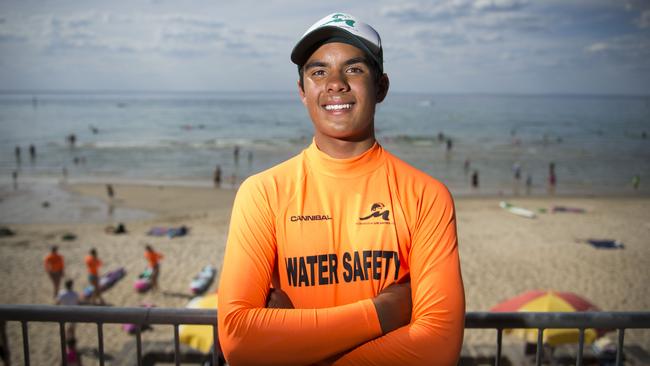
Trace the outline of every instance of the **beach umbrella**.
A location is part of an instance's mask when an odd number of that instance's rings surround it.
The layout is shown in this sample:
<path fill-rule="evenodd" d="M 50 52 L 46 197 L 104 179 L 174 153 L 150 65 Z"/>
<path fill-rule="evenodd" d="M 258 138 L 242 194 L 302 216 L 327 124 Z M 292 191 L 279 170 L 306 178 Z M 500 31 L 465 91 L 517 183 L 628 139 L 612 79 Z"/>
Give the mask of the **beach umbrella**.
<path fill-rule="evenodd" d="M 521 294 L 496 305 L 489 310 L 496 312 L 572 312 L 599 311 L 600 309 L 589 301 L 574 293 L 549 290 L 533 290 Z M 553 346 L 569 343 L 577 343 L 579 339 L 579 329 L 545 329 L 543 335 L 543 343 Z M 537 329 L 507 329 L 506 332 L 520 336 L 530 343 L 537 343 Z M 592 328 L 585 329 L 584 338 L 585 344 L 592 343 L 603 332 Z"/>
<path fill-rule="evenodd" d="M 213 330 L 212 326 L 202 325 L 184 324 L 179 326 L 179 338 L 180 342 L 200 351 L 204 353 L 210 353 L 213 342 Z M 217 309 L 217 293 L 206 295 L 193 298 L 186 306 L 186 308 L 199 309 Z"/>

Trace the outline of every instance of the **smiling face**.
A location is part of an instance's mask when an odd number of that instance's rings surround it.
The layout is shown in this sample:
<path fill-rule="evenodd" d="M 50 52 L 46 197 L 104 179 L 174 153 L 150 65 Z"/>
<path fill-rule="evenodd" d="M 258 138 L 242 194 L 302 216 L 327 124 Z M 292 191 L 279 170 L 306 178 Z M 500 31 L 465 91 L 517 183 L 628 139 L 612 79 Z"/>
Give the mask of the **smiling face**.
<path fill-rule="evenodd" d="M 377 81 L 363 51 L 349 44 L 335 42 L 324 44 L 315 51 L 303 66 L 303 87 L 299 87 L 300 96 L 309 113 L 315 128 L 315 140 L 321 151 L 326 146 L 336 146 L 340 142 L 346 142 L 365 143 L 369 148 L 374 142 L 374 116 L 376 104 L 382 101 L 386 94 L 388 87 L 388 77 L 384 74 Z"/>

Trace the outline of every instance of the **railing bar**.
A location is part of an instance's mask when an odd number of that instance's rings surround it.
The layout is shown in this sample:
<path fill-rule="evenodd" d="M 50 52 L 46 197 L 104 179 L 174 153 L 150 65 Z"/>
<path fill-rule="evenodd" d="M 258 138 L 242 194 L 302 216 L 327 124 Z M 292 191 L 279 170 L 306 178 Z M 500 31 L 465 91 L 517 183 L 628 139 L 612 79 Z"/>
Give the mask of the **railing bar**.
<path fill-rule="evenodd" d="M 138 366 L 142 366 L 142 355 L 141 334 L 141 330 L 142 324 L 138 324 L 137 326 L 136 324 L 136 339 L 137 359 L 137 364 Z"/>
<path fill-rule="evenodd" d="M 30 366 L 29 351 L 28 329 L 28 323 L 27 321 L 23 321 L 21 322 L 22 326 L 23 343 L 24 359 L 24 365 L 26 366 Z"/>
<path fill-rule="evenodd" d="M 67 366 L 66 345 L 65 322 L 61 322 L 59 323 L 60 337 L 61 357 L 63 366 Z"/>
<path fill-rule="evenodd" d="M 577 358 L 577 366 L 582 366 L 583 362 L 583 351 L 584 345 L 585 329 L 580 327 L 579 332 L 579 340 Z"/>
<path fill-rule="evenodd" d="M 103 330 L 103 323 L 97 323 L 98 336 L 99 356 L 100 366 L 104 366 L 104 359 Z"/>
<path fill-rule="evenodd" d="M 173 324 L 174 330 L 174 348 L 175 346 L 174 354 L 175 364 L 176 366 L 180 366 L 180 360 L 179 339 L 179 333 L 178 324 Z"/>
<path fill-rule="evenodd" d="M 542 362 L 543 342 L 542 344 L 543 338 L 543 333 L 544 329 L 542 328 L 538 328 L 537 351 L 536 349 L 536 364 L 537 366 L 541 366 Z"/>
<path fill-rule="evenodd" d="M 504 331 L 500 328 L 497 328 L 497 349 L 495 362 L 495 366 L 500 366 L 501 353 L 502 347 L 502 331 Z"/>
<path fill-rule="evenodd" d="M 620 328 L 619 330 L 618 328 L 618 342 L 616 356 L 616 365 L 618 366 L 622 365 L 623 358 L 622 356 L 624 340 L 624 334 L 625 330 L 624 328 Z"/>
<path fill-rule="evenodd" d="M 212 364 L 213 366 L 217 366 L 219 365 L 218 360 L 217 350 L 221 348 L 219 347 L 218 334 L 218 329 L 216 325 L 212 325 L 213 331 L 213 337 L 212 358 Z"/>

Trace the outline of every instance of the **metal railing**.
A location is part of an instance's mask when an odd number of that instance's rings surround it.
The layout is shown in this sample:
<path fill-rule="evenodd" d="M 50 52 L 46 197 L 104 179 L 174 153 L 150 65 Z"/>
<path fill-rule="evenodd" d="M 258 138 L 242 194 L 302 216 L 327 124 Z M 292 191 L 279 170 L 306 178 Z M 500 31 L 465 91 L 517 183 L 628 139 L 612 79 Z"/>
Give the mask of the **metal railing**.
<path fill-rule="evenodd" d="M 100 365 L 104 365 L 103 324 L 118 324 L 129 323 L 139 325 L 136 329 L 137 364 L 142 365 L 142 349 L 140 328 L 144 325 L 174 325 L 174 358 L 176 366 L 180 364 L 179 336 L 179 324 L 191 324 L 212 326 L 214 339 L 218 338 L 216 322 L 217 315 L 215 310 L 152 308 L 137 308 L 35 305 L 0 305 L 0 320 L 21 322 L 22 328 L 23 351 L 25 365 L 30 365 L 28 322 L 52 322 L 59 323 L 62 365 L 66 365 L 65 349 L 66 341 L 65 323 L 93 323 L 97 325 L 98 352 Z M 536 365 L 542 365 L 543 335 L 545 329 L 579 329 L 578 353 L 576 359 L 577 366 L 583 364 L 584 335 L 585 329 L 593 328 L 597 329 L 618 330 L 616 365 L 621 365 L 623 360 L 622 353 L 626 329 L 650 329 L 650 312 L 587 312 L 557 313 L 545 312 L 541 313 L 523 312 L 512 313 L 470 312 L 466 314 L 465 328 L 470 329 L 496 329 L 496 350 L 495 365 L 500 365 L 502 349 L 502 334 L 505 329 L 533 328 L 538 330 L 536 355 L 535 359 Z M 218 365 L 219 352 L 217 347 L 217 352 L 212 352 L 212 365 Z"/>

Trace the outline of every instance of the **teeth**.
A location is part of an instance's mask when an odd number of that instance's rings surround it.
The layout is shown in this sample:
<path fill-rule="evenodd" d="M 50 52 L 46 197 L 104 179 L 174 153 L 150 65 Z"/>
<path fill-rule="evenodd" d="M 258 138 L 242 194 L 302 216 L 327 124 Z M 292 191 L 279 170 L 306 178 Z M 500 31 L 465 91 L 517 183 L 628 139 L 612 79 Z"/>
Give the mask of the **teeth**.
<path fill-rule="evenodd" d="M 349 109 L 351 108 L 351 104 L 337 104 L 333 105 L 326 105 L 325 108 L 327 110 L 336 110 Z"/>

